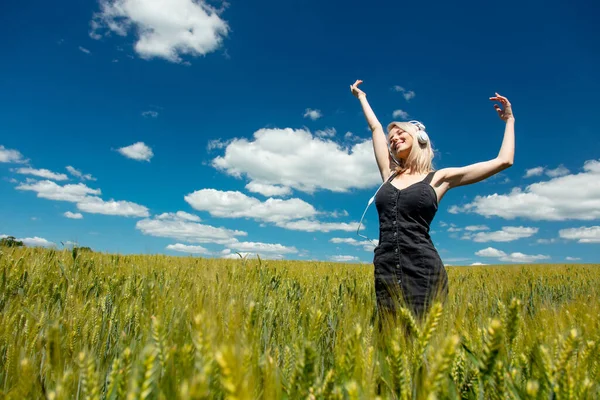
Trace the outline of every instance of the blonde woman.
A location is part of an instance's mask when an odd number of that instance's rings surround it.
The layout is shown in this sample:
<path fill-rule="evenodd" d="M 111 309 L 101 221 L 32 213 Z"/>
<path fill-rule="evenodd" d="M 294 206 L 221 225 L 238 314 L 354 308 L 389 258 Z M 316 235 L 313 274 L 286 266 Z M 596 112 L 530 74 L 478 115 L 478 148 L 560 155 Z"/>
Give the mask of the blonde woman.
<path fill-rule="evenodd" d="M 423 316 L 436 298 L 443 301 L 448 292 L 448 281 L 445 267 L 429 235 L 430 225 L 437 211 L 439 203 L 447 191 L 453 188 L 478 182 L 500 172 L 513 164 L 514 154 L 514 127 L 515 121 L 509 100 L 497 93 L 490 100 L 499 102 L 504 108 L 494 103 L 494 107 L 505 124 L 504 137 L 497 158 L 461 167 L 447 168 L 435 171 L 432 164 L 433 152 L 430 140 L 423 124 L 417 121 L 390 123 L 387 127 L 387 136 L 367 101 L 366 94 L 358 87 L 363 81 L 357 80 L 349 89 L 359 99 L 365 116 L 372 132 L 375 157 L 383 181 L 374 198 L 379 217 L 379 242 L 374 252 L 375 289 L 379 314 L 384 319 L 394 315 L 399 303 L 408 307 L 419 318 Z"/>

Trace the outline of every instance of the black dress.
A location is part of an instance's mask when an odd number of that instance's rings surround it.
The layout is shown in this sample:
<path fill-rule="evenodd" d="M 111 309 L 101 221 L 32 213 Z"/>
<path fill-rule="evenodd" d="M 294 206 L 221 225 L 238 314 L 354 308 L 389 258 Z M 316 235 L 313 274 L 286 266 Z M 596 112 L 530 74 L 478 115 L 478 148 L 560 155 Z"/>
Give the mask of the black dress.
<path fill-rule="evenodd" d="M 400 190 L 390 183 L 394 175 L 381 187 L 375 198 L 375 203 L 378 211 L 380 229 L 378 246 L 374 250 L 374 265 L 375 287 L 378 311 L 394 314 L 398 300 L 410 309 L 418 318 L 422 317 L 437 296 L 442 299 L 446 297 L 448 292 L 448 279 L 444 265 L 429 235 L 430 225 L 438 209 L 437 195 L 430 183 L 436 171 L 429 173 L 425 179 Z"/>

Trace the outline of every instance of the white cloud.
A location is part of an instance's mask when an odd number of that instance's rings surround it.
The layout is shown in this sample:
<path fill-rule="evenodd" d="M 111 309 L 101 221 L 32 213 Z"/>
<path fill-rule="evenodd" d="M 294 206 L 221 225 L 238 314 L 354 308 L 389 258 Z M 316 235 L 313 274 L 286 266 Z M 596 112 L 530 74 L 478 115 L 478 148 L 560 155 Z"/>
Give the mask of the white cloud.
<path fill-rule="evenodd" d="M 411 90 L 407 90 L 403 87 L 398 85 L 394 85 L 392 89 L 397 92 L 398 92 L 402 93 L 404 97 L 407 101 L 415 97 L 415 92 Z"/>
<path fill-rule="evenodd" d="M 157 111 L 151 110 L 147 110 L 149 111 L 143 111 L 141 114 L 142 116 L 147 117 L 153 118 L 157 118 L 159 114 Z"/>
<path fill-rule="evenodd" d="M 142 142 L 138 142 L 126 147 L 119 148 L 118 151 L 123 155 L 129 158 L 139 161 L 149 161 L 154 156 L 152 149 Z"/>
<path fill-rule="evenodd" d="M 74 176 L 83 180 L 88 180 L 95 181 L 96 179 L 90 174 L 84 174 L 80 171 L 71 166 L 67 166 L 66 168 L 69 173 Z"/>
<path fill-rule="evenodd" d="M 36 247 L 52 247 L 56 246 L 56 244 L 43 238 L 42 238 L 35 236 L 36 237 L 28 238 L 18 238 L 14 240 L 19 241 L 20 241 L 27 246 Z"/>
<path fill-rule="evenodd" d="M 348 211 L 344 210 L 338 211 L 337 210 L 330 213 L 329 214 L 330 216 L 334 218 L 345 217 L 349 216 L 349 215 Z"/>
<path fill-rule="evenodd" d="M 362 139 L 358 136 L 354 134 L 352 134 L 354 133 L 349 131 L 345 133 L 344 138 L 345 139 L 349 141 L 361 141 Z"/>
<path fill-rule="evenodd" d="M 63 214 L 63 215 L 68 218 L 73 219 L 83 219 L 83 215 L 80 213 L 74 213 L 70 211 L 68 211 Z"/>
<path fill-rule="evenodd" d="M 213 216 L 227 218 L 250 218 L 261 221 L 270 222 L 278 222 L 314 216 L 317 212 L 312 205 L 298 198 L 286 199 L 288 200 L 269 198 L 263 202 L 256 198 L 248 196 L 238 191 L 221 191 L 213 189 L 202 189 L 186 195 L 184 199 L 195 209 L 201 211 L 207 211 Z"/>
<path fill-rule="evenodd" d="M 576 240 L 580 243 L 600 243 L 600 226 L 592 226 L 590 227 L 581 227 L 577 228 L 561 229 L 559 232 L 559 236 L 564 239 Z"/>
<path fill-rule="evenodd" d="M 259 254 L 260 256 L 272 254 L 280 256 L 280 255 L 297 253 L 299 251 L 293 246 L 285 246 L 280 244 L 276 244 L 256 242 L 235 242 L 227 246 L 231 249 L 237 250 L 238 252 L 255 253 Z"/>
<path fill-rule="evenodd" d="M 108 33 L 112 32 L 125 37 L 130 30 L 136 31 L 138 37 L 134 47 L 137 54 L 144 59 L 156 57 L 162 58 L 172 62 L 182 62 L 182 55 L 200 56 L 213 52 L 219 48 L 229 31 L 229 25 L 220 17 L 218 12 L 203 0 L 100 0 L 100 11 L 92 16 L 90 36 L 95 39 L 99 39 L 103 36 L 98 32 L 105 29 Z"/>
<path fill-rule="evenodd" d="M 101 193 L 100 189 L 92 189 L 82 183 L 74 184 L 69 184 L 61 186 L 51 181 L 46 180 L 44 181 L 35 181 L 31 183 L 23 184 L 16 187 L 17 190 L 24 190 L 37 192 L 37 197 L 43 198 L 51 200 L 72 202 L 77 203 L 77 209 L 90 213 L 109 215 L 129 216 L 144 217 L 148 216 L 148 208 L 128 201 L 117 201 L 113 200 L 105 201 L 98 197 Z"/>
<path fill-rule="evenodd" d="M 550 170 L 546 170 L 546 175 L 553 178 L 568 175 L 570 172 L 567 168 L 562 165 L 559 165 L 556 169 Z"/>
<path fill-rule="evenodd" d="M 46 180 L 44 181 L 34 181 L 34 183 L 26 184 L 22 184 L 16 187 L 17 190 L 25 190 L 37 192 L 37 197 L 53 200 L 61 201 L 76 202 L 82 201 L 87 195 L 100 195 L 101 193 L 100 189 L 92 189 L 82 183 L 76 184 L 69 184 L 61 186 L 51 181 Z"/>
<path fill-rule="evenodd" d="M 488 217 L 495 216 L 507 219 L 524 218 L 535 220 L 560 221 L 567 220 L 594 220 L 600 218 L 600 160 L 589 160 L 584 163 L 583 172 L 554 178 L 548 181 L 529 184 L 524 191 L 516 187 L 508 194 L 502 195 L 496 194 L 485 196 L 477 196 L 472 202 L 461 207 L 453 206 L 448 209 L 450 213 L 469 212 L 476 213 Z"/>
<path fill-rule="evenodd" d="M 482 266 L 489 265 L 484 263 L 479 262 L 475 262 L 469 265 L 474 266 Z"/>
<path fill-rule="evenodd" d="M 545 173 L 548 177 L 554 178 L 564 176 L 569 174 L 570 172 L 565 166 L 561 164 L 557 168 L 553 169 L 548 169 L 542 166 L 537 167 L 526 170 L 524 178 L 528 178 L 534 176 L 540 176 Z"/>
<path fill-rule="evenodd" d="M 568 261 L 578 261 L 582 259 L 578 257 L 573 257 L 567 256 L 565 259 Z"/>
<path fill-rule="evenodd" d="M 484 232 L 478 232 L 474 234 L 469 233 L 465 233 L 462 239 L 470 239 L 476 242 L 487 242 L 491 241 L 496 242 L 509 242 L 524 238 L 531 237 L 539 231 L 539 228 L 526 227 L 520 226 L 516 227 L 509 226 L 505 227 L 502 227 L 500 231 Z"/>
<path fill-rule="evenodd" d="M 220 139 L 213 139 L 215 140 L 210 140 L 207 145 L 207 151 L 211 151 L 215 149 L 221 149 L 226 147 L 231 141 L 232 140 L 223 141 Z"/>
<path fill-rule="evenodd" d="M 405 120 L 409 118 L 409 113 L 400 109 L 396 109 L 398 110 L 394 110 L 392 114 L 393 118 L 400 118 Z"/>
<path fill-rule="evenodd" d="M 360 259 L 356 256 L 346 255 L 333 255 L 335 256 L 331 256 L 330 259 L 335 262 L 346 262 L 357 261 Z"/>
<path fill-rule="evenodd" d="M 113 200 L 105 201 L 98 197 L 88 196 L 76 204 L 78 209 L 85 212 L 97 214 L 121 216 L 128 217 L 146 217 L 150 215 L 147 207 L 128 201 L 117 201 Z"/>
<path fill-rule="evenodd" d="M 28 168 L 20 168 L 15 171 L 20 174 L 32 175 L 48 179 L 53 180 L 59 181 L 68 180 L 68 175 L 60 173 L 55 173 L 49 170 L 45 169 L 35 169 L 27 167 Z"/>
<path fill-rule="evenodd" d="M 175 244 L 171 244 L 167 246 L 166 247 L 167 250 L 171 250 L 180 252 L 196 254 L 210 254 L 209 250 L 201 246 L 197 245 L 188 245 L 177 243 Z"/>
<path fill-rule="evenodd" d="M 254 193 L 258 193 L 268 197 L 275 196 L 279 196 L 290 195 L 292 192 L 290 188 L 276 185 L 265 184 L 253 181 L 244 186 L 247 190 Z"/>
<path fill-rule="evenodd" d="M 335 128 L 327 128 L 323 130 L 317 130 L 315 133 L 315 135 L 319 137 L 330 138 L 335 136 L 337 132 Z"/>
<path fill-rule="evenodd" d="M 343 223 L 323 222 L 315 220 L 311 220 L 301 219 L 303 220 L 291 221 L 286 221 L 278 222 L 276 225 L 282 228 L 293 230 L 309 232 L 327 232 L 339 230 L 341 231 L 354 232 L 358 229 L 358 222 L 350 223 Z"/>
<path fill-rule="evenodd" d="M 549 244 L 554 243 L 558 240 L 554 238 L 550 239 L 542 239 L 544 238 L 536 240 L 536 243 L 541 244 Z"/>
<path fill-rule="evenodd" d="M 175 213 L 164 213 L 157 216 L 155 217 L 158 219 L 166 219 L 177 220 L 188 221 L 199 222 L 202 220 L 198 216 L 182 211 L 178 211 Z"/>
<path fill-rule="evenodd" d="M 175 239 L 189 243 L 213 243 L 227 245 L 237 241 L 236 236 L 247 236 L 246 232 L 207 225 L 190 221 L 163 219 L 153 219 L 147 218 L 136 222 L 136 229 L 140 230 L 145 235 Z"/>
<path fill-rule="evenodd" d="M 79 46 L 78 49 L 82 52 L 87 54 L 91 54 L 91 51 L 81 46 Z"/>
<path fill-rule="evenodd" d="M 378 240 L 375 239 L 373 242 L 366 240 L 360 240 L 360 241 L 353 238 L 341 238 L 335 237 L 331 239 L 330 240 L 331 243 L 342 244 L 340 243 L 347 244 L 353 246 L 362 246 L 365 251 L 373 251 L 375 244 L 373 243 L 378 243 Z"/>
<path fill-rule="evenodd" d="M 465 229 L 467 231 L 480 231 L 489 230 L 490 228 L 485 225 L 473 225 L 469 226 L 466 226 Z"/>
<path fill-rule="evenodd" d="M 212 165 L 216 168 L 232 176 L 239 177 L 245 176 L 251 181 L 290 188 L 309 193 L 322 189 L 338 192 L 346 192 L 352 189 L 366 189 L 380 184 L 381 179 L 373 157 L 372 143 L 369 139 L 355 144 L 348 148 L 344 148 L 331 140 L 315 137 L 307 130 L 284 129 L 262 129 L 256 132 L 252 141 L 243 138 L 234 140 L 225 148 L 225 154 L 214 159 Z"/>
<path fill-rule="evenodd" d="M 314 121 L 322 117 L 322 114 L 320 110 L 318 110 L 307 108 L 305 111 L 304 116 L 305 118 L 309 118 Z"/>
<path fill-rule="evenodd" d="M 483 249 L 476 252 L 475 255 L 483 257 L 497 258 L 503 262 L 517 262 L 530 263 L 542 260 L 549 259 L 550 257 L 546 255 L 527 255 L 519 252 L 515 252 L 508 254 L 503 251 L 490 247 Z"/>
<path fill-rule="evenodd" d="M 527 169 L 525 174 L 524 177 L 526 178 L 536 176 L 540 176 L 542 175 L 544 171 L 544 167 L 534 167 L 536 168 Z"/>
<path fill-rule="evenodd" d="M 25 161 L 22 155 L 19 151 L 5 148 L 3 145 L 0 145 L 0 162 L 5 163 L 24 163 Z"/>

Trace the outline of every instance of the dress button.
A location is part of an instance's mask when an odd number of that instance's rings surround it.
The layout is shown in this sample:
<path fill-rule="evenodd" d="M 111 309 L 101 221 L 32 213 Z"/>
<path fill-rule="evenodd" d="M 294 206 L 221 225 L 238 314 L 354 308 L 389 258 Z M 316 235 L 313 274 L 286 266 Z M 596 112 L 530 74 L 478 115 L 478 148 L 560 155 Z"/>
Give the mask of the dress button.
<path fill-rule="evenodd" d="M 398 264 L 395 265 L 397 266 L 395 267 L 400 268 L 400 265 Z"/>
<path fill-rule="evenodd" d="M 398 252 L 398 248 L 395 248 L 395 252 L 397 253 Z"/>
<path fill-rule="evenodd" d="M 393 225 L 396 225 L 397 221 L 395 219 L 393 222 Z"/>
<path fill-rule="evenodd" d="M 394 232 L 394 236 L 397 236 L 397 232 Z"/>

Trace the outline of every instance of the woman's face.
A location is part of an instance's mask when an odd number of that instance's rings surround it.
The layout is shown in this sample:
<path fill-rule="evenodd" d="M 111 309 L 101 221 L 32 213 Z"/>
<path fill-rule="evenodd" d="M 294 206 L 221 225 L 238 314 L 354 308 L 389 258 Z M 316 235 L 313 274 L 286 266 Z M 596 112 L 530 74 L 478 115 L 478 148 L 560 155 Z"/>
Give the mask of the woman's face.
<path fill-rule="evenodd" d="M 407 132 L 396 126 L 393 126 L 388 134 L 388 139 L 390 144 L 390 148 L 394 155 L 401 158 L 406 159 L 412 147 L 413 143 L 413 137 Z"/>

